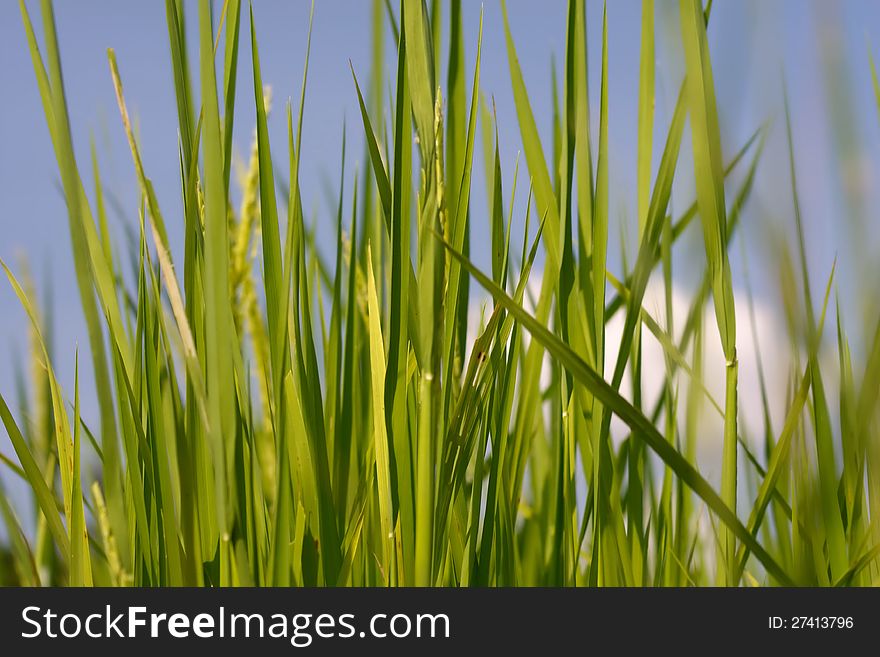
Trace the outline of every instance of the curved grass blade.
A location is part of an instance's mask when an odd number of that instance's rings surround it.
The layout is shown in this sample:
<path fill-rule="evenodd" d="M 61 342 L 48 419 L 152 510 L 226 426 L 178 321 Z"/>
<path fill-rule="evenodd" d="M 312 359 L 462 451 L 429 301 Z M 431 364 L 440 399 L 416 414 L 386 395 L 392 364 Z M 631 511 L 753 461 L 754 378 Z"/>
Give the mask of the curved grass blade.
<path fill-rule="evenodd" d="M 541 143 L 509 25 L 506 2 L 502 0 L 501 5 L 510 75 L 521 135 L 527 163 L 532 180 L 538 214 L 547 219 L 547 252 L 549 260 L 547 275 L 554 279 L 561 263 L 561 255 L 562 239 L 557 201 Z"/>
<path fill-rule="evenodd" d="M 627 401 L 591 368 L 569 347 L 525 310 L 447 242 L 438 235 L 436 237 L 475 279 L 555 358 L 604 405 L 624 422 L 633 431 L 633 435 L 644 441 L 678 477 L 698 495 L 736 537 L 749 547 L 771 576 L 781 584 L 791 586 L 794 582 L 775 560 L 755 539 L 721 497 L 684 456 L 658 432 L 647 418 Z"/>

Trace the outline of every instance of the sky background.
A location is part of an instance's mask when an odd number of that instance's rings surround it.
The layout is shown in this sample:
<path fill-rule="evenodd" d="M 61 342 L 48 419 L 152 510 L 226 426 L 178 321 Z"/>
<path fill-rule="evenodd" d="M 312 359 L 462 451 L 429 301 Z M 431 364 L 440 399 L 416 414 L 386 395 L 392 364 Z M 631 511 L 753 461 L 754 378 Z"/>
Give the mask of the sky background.
<path fill-rule="evenodd" d="M 776 228 L 790 234 L 793 221 L 782 103 L 784 78 L 788 84 L 797 170 L 814 293 L 818 296 L 837 256 L 842 309 L 858 355 L 865 316 L 861 296 L 874 286 L 858 284 L 871 254 L 878 241 L 873 209 L 877 207 L 880 133 L 868 58 L 872 36 L 880 33 L 880 3 L 870 0 L 716 0 L 708 30 L 726 160 L 763 122 L 771 121 L 768 144 L 731 261 L 738 290 L 742 290 L 744 250 L 766 330 L 770 335 L 784 326 L 778 298 L 770 235 Z M 170 231 L 176 261 L 181 262 L 181 204 L 178 177 L 177 120 L 163 2 L 57 1 L 55 10 L 74 145 L 87 191 L 92 189 L 88 142 L 94 138 L 110 208 L 111 232 L 123 247 L 125 222 L 136 226 L 137 185 L 110 78 L 105 49 L 115 48 L 129 109 L 140 137 L 142 156 Z M 54 364 L 62 384 L 72 397 L 75 348 L 87 349 L 88 340 L 73 269 L 66 211 L 17 3 L 5 0 L 0 8 L 0 258 L 19 273 L 24 256 L 34 272 L 41 297 L 50 292 L 54 324 Z M 301 180 L 305 213 L 319 223 L 319 244 L 328 258 L 333 255 L 335 211 L 327 202 L 326 185 L 338 179 L 343 121 L 348 124 L 348 172 L 362 167 L 362 132 L 349 60 L 363 85 L 369 80 L 371 1 L 316 0 L 303 133 Z M 611 213 L 610 269 L 620 273 L 619 234 L 634 235 L 636 137 L 641 4 L 636 0 L 608 2 L 609 130 Z M 263 80 L 274 89 L 269 131 L 278 158 L 286 146 L 284 102 L 299 97 L 309 13 L 307 1 L 258 0 L 254 4 Z M 566 2 L 510 0 L 508 6 L 512 32 L 547 157 L 552 145 L 551 58 L 562 68 L 565 37 Z M 514 163 L 521 145 L 510 83 L 500 6 L 495 0 L 485 3 L 481 90 L 496 101 L 505 197 L 509 198 Z M 656 168 L 683 71 L 677 1 L 656 1 L 657 73 L 654 164 Z M 13 364 L 27 353 L 27 320 L 7 281 L 0 281 L 0 393 L 16 407 Z M 247 16 L 243 9 L 234 147 L 242 159 L 249 153 L 254 117 Z M 587 0 L 588 48 L 592 119 L 597 122 L 603 3 Z M 475 244 L 488 239 L 481 142 L 478 132 L 471 209 Z M 694 199 L 689 140 L 687 131 L 671 204 L 677 215 Z M 468 95 L 476 50 L 480 3 L 465 1 L 464 12 Z M 97 417 L 89 359 L 80 354 L 83 418 L 89 423 Z M 686 299 L 698 261 L 690 268 L 685 261 L 676 273 L 676 285 Z M 702 252 L 699 232 L 692 231 L 676 252 Z M 520 224 L 527 189 L 523 157 L 516 217 Z M 187 3 L 192 44 L 197 29 L 195 3 Z M 38 3 L 26 2 L 38 32 L 42 34 Z M 11 453 L 5 431 L 0 428 L 0 450 Z M 487 268 L 489 260 L 476 248 L 476 263 Z M 444 2 L 444 45 L 448 36 L 448 11 Z M 389 39 L 386 67 L 395 62 Z M 745 371 L 753 366 L 741 355 Z"/>

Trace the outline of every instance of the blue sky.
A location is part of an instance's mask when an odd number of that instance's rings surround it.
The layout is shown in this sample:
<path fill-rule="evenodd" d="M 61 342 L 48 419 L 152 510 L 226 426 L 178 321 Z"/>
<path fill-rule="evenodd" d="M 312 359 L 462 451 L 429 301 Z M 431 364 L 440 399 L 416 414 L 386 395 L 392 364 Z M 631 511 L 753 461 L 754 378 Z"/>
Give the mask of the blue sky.
<path fill-rule="evenodd" d="M 869 36 L 880 30 L 880 3 L 870 1 L 716 0 L 709 31 L 725 151 L 729 155 L 766 119 L 774 120 L 771 135 L 745 221 L 745 246 L 753 261 L 766 259 L 766 226 L 773 222 L 791 228 L 791 201 L 781 108 L 783 70 L 789 87 L 801 198 L 815 289 L 822 286 L 836 254 L 842 260 L 840 285 L 844 299 L 855 270 L 850 263 L 877 243 L 876 227 L 854 241 L 848 238 L 847 216 L 860 214 L 870 223 L 878 199 L 872 183 L 880 169 L 880 132 L 868 64 Z M 55 8 L 74 143 L 86 186 L 90 190 L 89 137 L 94 136 L 106 189 L 129 219 L 136 215 L 136 182 L 109 75 L 106 48 L 115 48 L 128 104 L 139 132 L 145 169 L 152 178 L 171 234 L 181 240 L 177 157 L 177 122 L 163 2 L 58 1 Z M 65 206 L 16 2 L 1 2 L 0 13 L 0 257 L 19 271 L 20 255 L 26 254 L 42 293 L 51 287 L 55 325 L 55 365 L 62 383 L 72 395 L 74 348 L 88 345 L 73 271 Z M 355 0 L 317 0 L 304 123 L 302 183 L 305 209 L 326 225 L 333 214 L 325 202 L 324 180 L 337 180 L 343 120 L 348 123 L 350 173 L 362 151 L 361 130 L 349 60 L 362 81 L 369 79 L 371 2 Z M 640 1 L 614 0 L 608 5 L 612 244 L 609 249 L 619 269 L 617 225 L 633 226 L 638 76 Z M 254 6 L 264 81 L 273 86 L 272 140 L 280 150 L 285 143 L 283 103 L 299 96 L 310 3 L 303 1 L 258 0 Z M 512 31 L 547 155 L 551 147 L 550 61 L 553 55 L 561 66 L 565 35 L 565 1 L 508 1 Z M 521 144 L 510 87 L 500 5 L 490 0 L 485 6 L 481 90 L 496 99 L 505 192 L 509 196 L 513 164 Z M 655 166 L 682 74 L 676 2 L 657 0 L 657 85 Z M 8 284 L 0 280 L 0 392 L 14 405 L 13 361 L 26 346 L 26 319 Z M 244 15 L 234 142 L 237 153 L 247 154 L 254 123 L 250 47 Z M 602 3 L 588 0 L 588 33 L 592 106 L 598 108 Z M 486 231 L 481 155 L 478 139 L 472 208 L 476 239 Z M 480 3 L 464 2 L 467 75 L 473 71 Z M 672 205 L 680 211 L 693 199 L 687 139 Z M 81 358 L 84 419 L 96 416 L 87 358 Z M 124 216 L 111 211 L 111 228 L 122 246 Z M 332 253 L 332 229 L 319 230 L 327 254 Z M 40 31 L 38 2 L 26 3 Z M 188 2 L 190 31 L 196 27 L 194 5 Z M 756 290 L 773 302 L 773 285 Z M 739 253 L 731 260 L 739 280 Z M 10 451 L 4 435 L 0 435 L 0 450 Z M 832 113 L 831 96 L 844 109 Z M 685 242 L 683 248 L 699 248 L 699 242 Z"/>

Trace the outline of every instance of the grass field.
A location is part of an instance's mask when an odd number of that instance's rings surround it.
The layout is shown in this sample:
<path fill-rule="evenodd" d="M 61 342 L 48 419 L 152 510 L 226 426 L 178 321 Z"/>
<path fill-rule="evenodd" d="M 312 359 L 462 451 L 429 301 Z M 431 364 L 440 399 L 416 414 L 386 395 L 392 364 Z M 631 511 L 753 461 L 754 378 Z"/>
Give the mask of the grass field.
<path fill-rule="evenodd" d="M 300 96 L 286 106 L 272 99 L 261 78 L 258 30 L 248 3 L 166 0 L 168 50 L 178 117 L 181 215 L 164 214 L 146 169 L 114 51 L 108 49 L 108 66 L 140 193 L 126 201 L 139 220 L 130 248 L 118 248 L 110 234 L 98 160 L 77 161 L 67 104 L 56 27 L 50 0 L 42 0 L 39 17 L 20 10 L 67 207 L 70 244 L 89 341 L 80 352 L 56 329 L 50 359 L 48 315 L 26 271 L 4 262 L 6 276 L 32 323 L 15 413 L 7 390 L 0 391 L 0 418 L 14 450 L 0 481 L 23 480 L 36 512 L 30 523 L 0 487 L 0 512 L 8 540 L 2 570 L 4 582 L 28 585 L 613 586 L 871 585 L 880 582 L 880 433 L 880 323 L 875 315 L 856 359 L 841 314 L 834 270 L 812 285 L 799 200 L 789 108 L 741 144 L 723 143 L 706 29 L 712 10 L 695 0 L 676 3 L 685 70 L 668 123 L 655 116 L 655 6 L 642 2 L 638 105 L 637 232 L 626 247 L 638 256 L 611 272 L 608 239 L 621 229 L 609 211 L 609 174 L 607 26 L 603 24 L 598 105 L 590 106 L 584 0 L 569 0 L 550 145 L 541 140 L 502 0 L 506 52 L 523 154 L 511 188 L 504 188 L 497 126 L 480 81 L 480 41 L 466 63 L 461 0 L 374 1 L 372 62 L 352 62 L 352 88 L 361 112 L 346 128 L 362 132 L 364 152 L 344 154 L 336 182 L 335 257 L 324 258 L 303 205 L 300 173 L 312 165 L 301 154 L 308 57 Z M 779 271 L 787 321 L 788 394 L 770 401 L 759 356 L 762 431 L 749 437 L 741 420 L 738 348 L 755 331 L 751 292 L 737 304 L 731 271 L 748 264 L 730 245 L 752 192 L 769 130 L 786 131 L 790 166 L 793 247 L 780 242 L 768 269 Z M 61 389 L 52 361 L 89 357 L 100 418 L 90 425 L 81 419 L 80 388 Z M 236 86 L 252 84 L 257 127 L 247 165 L 237 172 L 232 149 Z M 674 245 L 693 235 L 700 246 L 697 293 L 673 314 Z M 721 425 L 720 487 L 711 483 L 696 455 L 707 413 Z M 717 343 L 723 355 L 723 396 L 710 394 L 704 353 Z M 689 207 L 671 208 L 673 182 L 689 175 L 696 193 Z M 471 206 L 472 178 L 483 167 L 489 211 Z M 288 140 L 270 141 L 267 112 L 286 113 Z M 475 289 L 492 300 L 471 330 Z M 648 367 L 661 368 L 659 393 L 647 393 Z M 472 226 L 488 226 L 489 244 L 471 243 Z M 198 48 L 190 48 L 185 21 L 198 21 Z M 661 365 L 644 359 L 649 343 L 662 349 Z M 477 248 L 490 255 L 484 271 L 471 262 Z M 680 170 L 682 150 L 692 150 L 693 172 Z M 652 285 L 665 311 L 645 302 Z M 171 242 L 184 244 L 182 260 L 173 261 Z M 296 44 L 308 53 L 311 41 L 303 29 Z M 390 37 L 397 61 L 382 60 Z M 253 68 L 238 70 L 240 50 Z M 97 182 L 86 190 L 83 170 Z M 527 197 L 525 216 L 513 216 Z"/>

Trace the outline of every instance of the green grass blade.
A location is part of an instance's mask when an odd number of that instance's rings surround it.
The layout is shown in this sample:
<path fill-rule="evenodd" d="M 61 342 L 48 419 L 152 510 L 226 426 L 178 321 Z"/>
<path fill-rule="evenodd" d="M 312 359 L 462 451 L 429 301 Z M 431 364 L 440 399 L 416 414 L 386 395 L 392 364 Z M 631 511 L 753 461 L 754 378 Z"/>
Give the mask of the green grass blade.
<path fill-rule="evenodd" d="M 386 366 L 384 346 L 380 322 L 381 318 L 372 266 L 372 259 L 368 256 L 367 265 L 370 369 L 371 379 L 373 428 L 380 525 L 381 562 L 387 586 L 393 582 L 393 566 L 392 559 L 394 539 L 393 507 L 392 502 L 390 453 L 389 442 L 386 426 L 384 386 Z"/>
<path fill-rule="evenodd" d="M 553 278 L 561 263 L 562 238 L 559 217 L 558 206 L 543 150 L 510 29 L 507 13 L 506 3 L 502 0 L 501 6 L 504 23 L 508 62 L 522 141 L 528 166 L 535 192 L 536 205 L 539 215 L 547 218 L 547 251 L 549 262 L 547 274 Z"/>
<path fill-rule="evenodd" d="M 773 578 L 785 585 L 792 585 L 792 580 L 776 561 L 752 536 L 721 497 L 692 465 L 653 426 L 648 419 L 628 402 L 607 383 L 573 351 L 466 259 L 438 236 L 448 250 L 495 299 L 509 312 L 562 364 L 604 405 L 616 415 L 668 465 L 682 481 L 690 487 L 734 534 L 737 538 L 747 545 Z"/>

